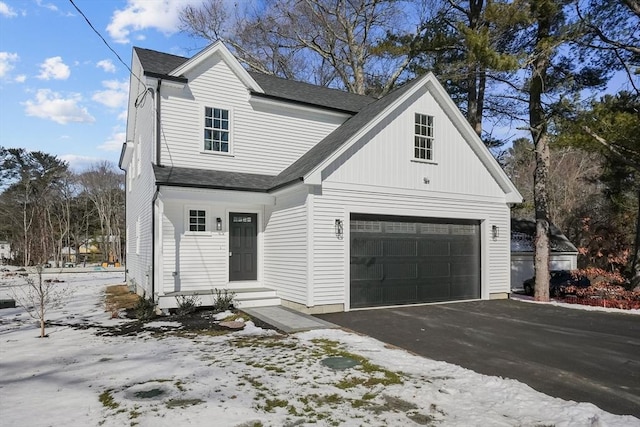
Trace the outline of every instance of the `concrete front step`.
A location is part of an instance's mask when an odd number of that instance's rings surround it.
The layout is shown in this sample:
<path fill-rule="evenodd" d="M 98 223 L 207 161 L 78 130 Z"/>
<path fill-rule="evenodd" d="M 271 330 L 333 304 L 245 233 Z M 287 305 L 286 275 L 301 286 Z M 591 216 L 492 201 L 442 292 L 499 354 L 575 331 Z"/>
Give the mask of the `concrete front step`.
<path fill-rule="evenodd" d="M 239 308 L 275 306 L 281 303 L 280 299 L 277 295 L 275 290 L 262 287 L 256 287 L 246 288 L 227 289 L 227 293 L 233 293 L 234 297 L 233 301 L 235 306 Z M 196 297 L 201 307 L 213 306 L 217 297 L 216 292 L 212 290 L 201 290 L 197 291 L 181 291 L 168 293 L 159 297 L 158 302 L 159 309 L 169 309 L 178 307 L 178 298 L 183 297 Z M 224 290 L 221 290 L 224 294 Z"/>

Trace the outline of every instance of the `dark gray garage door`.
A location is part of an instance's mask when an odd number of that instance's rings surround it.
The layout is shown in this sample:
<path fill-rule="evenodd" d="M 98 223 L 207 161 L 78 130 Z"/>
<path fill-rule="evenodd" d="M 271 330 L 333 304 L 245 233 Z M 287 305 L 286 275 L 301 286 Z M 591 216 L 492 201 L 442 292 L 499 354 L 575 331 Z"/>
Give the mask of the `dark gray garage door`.
<path fill-rule="evenodd" d="M 474 299 L 480 298 L 480 229 L 478 221 L 372 215 L 366 214 L 352 214 L 350 228 L 350 306 L 355 308 Z"/>

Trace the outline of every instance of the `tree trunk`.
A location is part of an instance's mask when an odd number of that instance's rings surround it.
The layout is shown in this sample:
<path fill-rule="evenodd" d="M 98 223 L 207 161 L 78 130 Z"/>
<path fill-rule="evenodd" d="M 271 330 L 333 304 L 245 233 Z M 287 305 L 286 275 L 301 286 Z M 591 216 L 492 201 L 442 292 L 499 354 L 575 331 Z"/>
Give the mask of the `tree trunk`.
<path fill-rule="evenodd" d="M 529 112 L 530 128 L 535 149 L 536 165 L 534 175 L 534 200 L 536 225 L 534 265 L 535 277 L 535 301 L 549 301 L 549 232 L 548 179 L 550 163 L 550 155 L 547 126 L 547 121 L 542 100 L 547 82 L 547 70 L 549 66 L 551 53 L 548 49 L 548 41 L 551 29 L 551 16 L 538 16 L 538 27 L 536 37 L 535 55 L 532 62 L 531 80 L 529 90 Z"/>
<path fill-rule="evenodd" d="M 38 287 L 39 299 L 40 307 L 38 307 L 39 312 L 40 324 L 40 338 L 45 338 L 45 307 L 46 299 L 45 290 L 43 287 L 42 277 L 42 273 L 43 272 L 39 271 L 39 282 Z"/>
<path fill-rule="evenodd" d="M 550 246 L 548 212 L 548 175 L 549 171 L 550 155 L 548 143 L 548 136 L 545 134 L 539 137 L 535 145 L 536 157 L 536 166 L 534 174 L 534 196 L 536 227 L 534 268 L 535 274 L 535 301 L 549 301 L 549 282 L 550 278 L 549 267 L 549 256 Z"/>

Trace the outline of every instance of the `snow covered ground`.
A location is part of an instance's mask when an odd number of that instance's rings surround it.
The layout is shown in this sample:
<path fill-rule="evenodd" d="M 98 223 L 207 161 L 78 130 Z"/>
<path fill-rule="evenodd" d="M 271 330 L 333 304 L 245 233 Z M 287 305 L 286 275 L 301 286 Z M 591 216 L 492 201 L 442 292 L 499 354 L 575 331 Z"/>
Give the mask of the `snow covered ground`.
<path fill-rule="evenodd" d="M 73 293 L 65 307 L 51 311 L 49 319 L 63 325 L 48 327 L 49 338 L 39 339 L 37 325 L 21 308 L 0 310 L 0 424 L 4 426 L 180 426 L 187 425 L 236 426 L 399 426 L 422 425 L 466 426 L 640 426 L 640 419 L 609 414 L 591 404 L 566 401 L 544 395 L 517 381 L 481 375 L 454 365 L 422 358 L 367 337 L 336 330 L 319 330 L 286 336 L 248 324 L 244 330 L 220 336 L 180 334 L 180 324 L 171 319 L 156 321 L 147 326 L 166 329 L 166 333 L 143 332 L 135 336 L 99 336 L 95 327 L 83 329 L 71 325 L 116 325 L 127 320 L 109 319 L 103 304 L 105 286 L 122 281 L 122 273 L 61 274 L 62 286 L 71 288 Z M 361 363 L 353 369 L 335 370 L 321 363 L 329 356 L 347 356 Z M 21 286 L 22 278 L 0 279 L 0 298 L 6 297 L 11 286 Z"/>

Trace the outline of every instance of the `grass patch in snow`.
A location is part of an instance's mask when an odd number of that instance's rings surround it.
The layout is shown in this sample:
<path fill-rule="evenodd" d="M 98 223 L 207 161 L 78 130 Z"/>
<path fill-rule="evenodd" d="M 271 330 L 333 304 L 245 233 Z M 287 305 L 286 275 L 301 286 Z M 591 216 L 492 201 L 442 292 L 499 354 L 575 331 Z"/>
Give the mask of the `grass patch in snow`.
<path fill-rule="evenodd" d="M 111 389 L 107 390 L 106 390 L 99 395 L 99 400 L 105 408 L 116 410 L 120 405 L 114 400 Z"/>
<path fill-rule="evenodd" d="M 118 310 L 121 309 L 133 309 L 141 298 L 136 294 L 129 291 L 128 285 L 113 285 L 111 286 L 107 286 L 105 293 L 106 294 L 105 303 L 108 311 L 112 311 L 112 307 Z"/>
<path fill-rule="evenodd" d="M 203 403 L 204 401 L 200 399 L 194 398 L 196 399 L 170 399 L 166 404 L 167 408 L 186 408 L 190 406 L 192 406 Z"/>
<path fill-rule="evenodd" d="M 318 357 L 329 356 L 346 357 L 357 361 L 360 365 L 352 369 L 369 375 L 367 377 L 351 376 L 343 379 L 336 384 L 337 387 L 343 390 L 349 389 L 360 385 L 368 387 L 372 387 L 376 385 L 382 385 L 386 386 L 399 384 L 403 383 L 401 374 L 385 369 L 372 363 L 367 359 L 359 355 L 348 352 L 340 347 L 338 342 L 325 339 L 315 339 L 311 341 L 318 346 L 322 353 L 317 354 Z"/>

